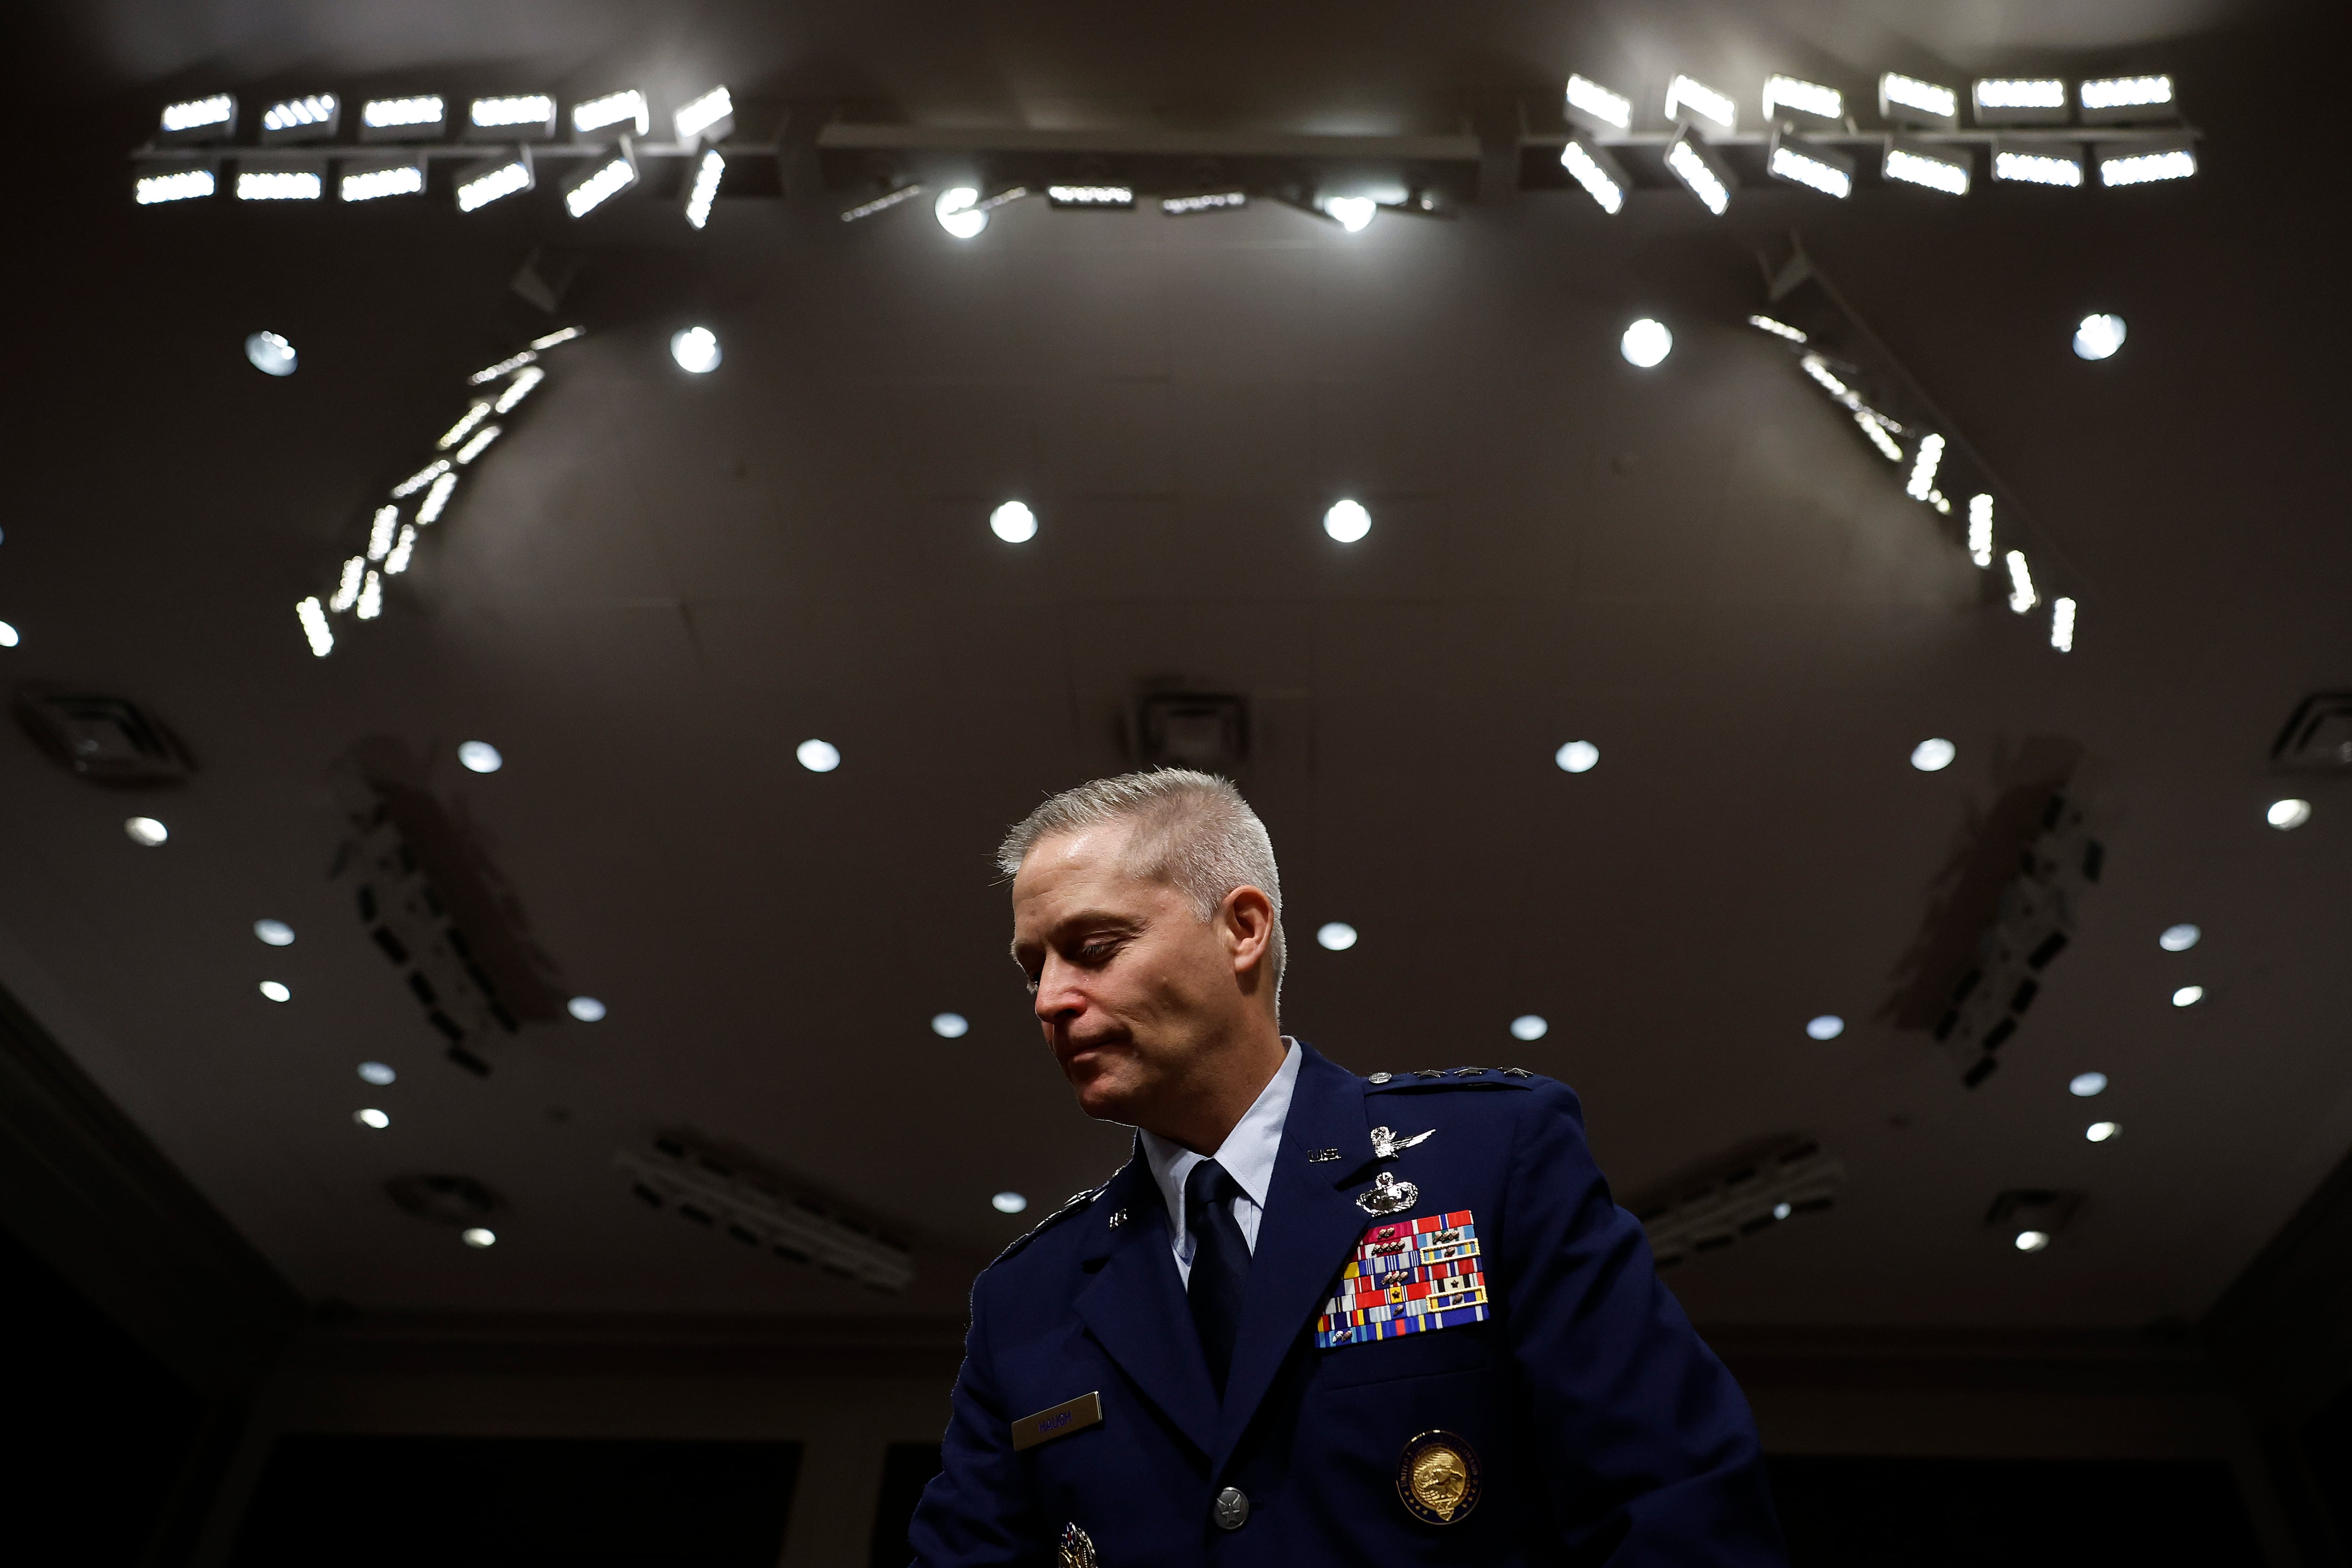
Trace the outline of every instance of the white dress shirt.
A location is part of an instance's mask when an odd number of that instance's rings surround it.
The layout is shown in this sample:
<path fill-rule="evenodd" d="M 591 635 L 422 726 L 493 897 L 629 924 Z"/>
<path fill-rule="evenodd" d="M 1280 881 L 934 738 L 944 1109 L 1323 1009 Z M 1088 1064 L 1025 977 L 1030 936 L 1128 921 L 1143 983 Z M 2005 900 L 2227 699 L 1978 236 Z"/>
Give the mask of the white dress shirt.
<path fill-rule="evenodd" d="M 1298 1043 L 1285 1036 L 1287 1049 L 1281 1066 L 1213 1156 L 1241 1189 L 1232 1202 L 1234 1217 L 1246 1246 L 1254 1252 L 1273 1169 L 1302 1058 Z M 1161 1138 L 1149 1131 L 1139 1131 L 1148 1165 L 1163 1195 L 1171 1215 L 1174 1254 L 1180 1276 L 1187 1286 L 1197 1238 L 1186 1231 L 1184 1194 L 1186 1180 L 1192 1169 L 1207 1157 Z"/>

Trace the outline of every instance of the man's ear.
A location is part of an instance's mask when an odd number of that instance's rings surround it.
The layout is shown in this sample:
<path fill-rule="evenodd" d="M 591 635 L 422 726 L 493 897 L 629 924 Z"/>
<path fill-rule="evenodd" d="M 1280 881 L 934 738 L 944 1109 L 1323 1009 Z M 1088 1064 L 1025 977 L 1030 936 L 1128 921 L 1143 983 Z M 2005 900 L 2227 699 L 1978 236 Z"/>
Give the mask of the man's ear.
<path fill-rule="evenodd" d="M 1270 952 L 1275 920 L 1271 900 L 1262 889 L 1245 884 L 1228 892 L 1218 911 L 1218 924 L 1236 972 L 1246 968 L 1261 974 Z"/>

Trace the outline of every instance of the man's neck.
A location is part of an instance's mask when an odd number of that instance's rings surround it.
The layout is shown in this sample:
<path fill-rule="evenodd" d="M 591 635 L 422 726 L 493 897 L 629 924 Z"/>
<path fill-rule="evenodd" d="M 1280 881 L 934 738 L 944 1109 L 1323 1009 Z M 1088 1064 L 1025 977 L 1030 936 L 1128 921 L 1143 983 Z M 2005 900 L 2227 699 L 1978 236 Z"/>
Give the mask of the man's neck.
<path fill-rule="evenodd" d="M 1283 1065 L 1288 1047 L 1273 1019 L 1259 1019 L 1226 1049 L 1220 1050 L 1211 1073 L 1165 1115 L 1144 1123 L 1158 1135 L 1203 1155 L 1214 1154 Z"/>

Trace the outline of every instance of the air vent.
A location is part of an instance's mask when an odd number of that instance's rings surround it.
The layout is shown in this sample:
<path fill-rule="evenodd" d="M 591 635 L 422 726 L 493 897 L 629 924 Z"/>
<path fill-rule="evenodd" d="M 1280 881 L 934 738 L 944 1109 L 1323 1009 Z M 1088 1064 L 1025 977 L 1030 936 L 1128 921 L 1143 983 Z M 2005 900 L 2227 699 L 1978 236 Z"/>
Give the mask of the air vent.
<path fill-rule="evenodd" d="M 18 689 L 17 713 L 27 731 L 57 762 L 92 783 L 125 786 L 173 785 L 184 780 L 193 769 L 184 750 L 164 727 L 128 700 L 51 686 L 30 685 Z"/>
<path fill-rule="evenodd" d="M 1246 701 L 1239 696 L 1192 693 L 1154 693 L 1142 698 L 1138 713 L 1138 741 L 1141 759 L 1146 765 L 1183 767 L 1212 773 L 1230 773 L 1247 758 L 1249 737 Z"/>
<path fill-rule="evenodd" d="M 2309 696 L 2297 708 L 2272 750 L 2272 760 L 2276 766 L 2299 771 L 2352 772 L 2352 692 L 2329 692 Z"/>

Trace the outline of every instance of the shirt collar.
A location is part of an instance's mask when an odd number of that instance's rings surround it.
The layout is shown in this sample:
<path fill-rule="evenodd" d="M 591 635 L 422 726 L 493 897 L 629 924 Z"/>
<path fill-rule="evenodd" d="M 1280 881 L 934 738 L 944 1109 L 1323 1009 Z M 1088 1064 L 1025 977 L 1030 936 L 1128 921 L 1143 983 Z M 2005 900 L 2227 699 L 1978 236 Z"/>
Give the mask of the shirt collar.
<path fill-rule="evenodd" d="M 1281 1136 L 1303 1058 L 1300 1047 L 1293 1038 L 1283 1037 L 1287 1048 L 1282 1063 L 1255 1100 L 1231 1131 L 1213 1156 L 1252 1202 L 1264 1209 Z M 1174 1233 L 1181 1239 L 1183 1235 L 1183 1194 L 1185 1179 L 1204 1156 L 1144 1129 L 1139 1132 L 1146 1161 L 1168 1206 Z"/>

